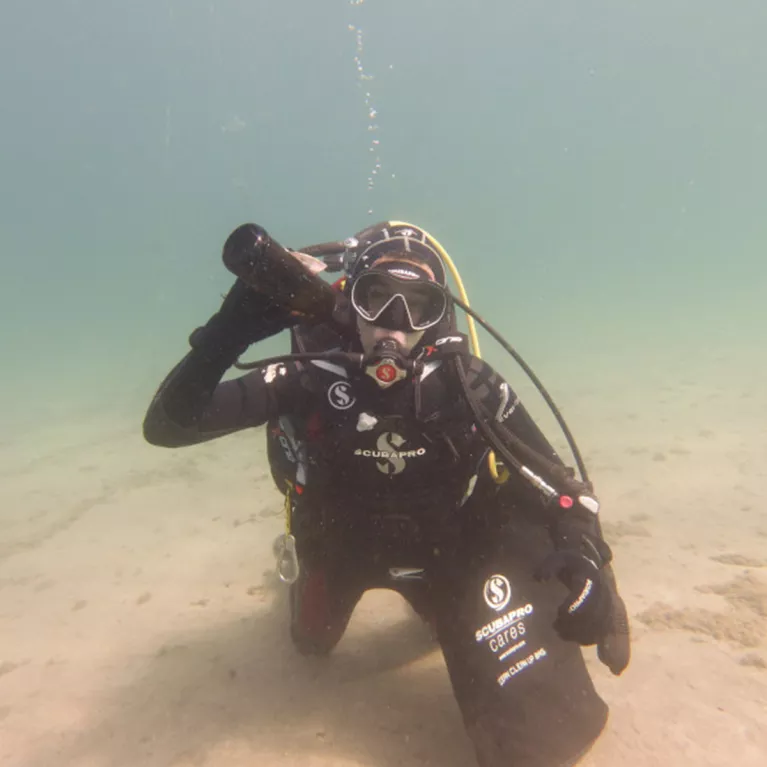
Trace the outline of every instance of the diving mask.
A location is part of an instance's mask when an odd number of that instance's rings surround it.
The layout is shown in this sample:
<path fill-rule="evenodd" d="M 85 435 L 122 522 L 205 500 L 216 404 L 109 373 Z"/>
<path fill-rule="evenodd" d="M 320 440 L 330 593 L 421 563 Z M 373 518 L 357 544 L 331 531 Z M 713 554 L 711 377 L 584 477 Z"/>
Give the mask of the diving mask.
<path fill-rule="evenodd" d="M 419 270 L 405 264 L 387 263 L 385 269 L 371 269 L 356 278 L 351 291 L 351 301 L 355 310 L 363 319 L 380 327 L 408 332 L 427 330 L 440 322 L 446 314 L 447 300 L 444 290 L 435 283 L 425 278 Z"/>

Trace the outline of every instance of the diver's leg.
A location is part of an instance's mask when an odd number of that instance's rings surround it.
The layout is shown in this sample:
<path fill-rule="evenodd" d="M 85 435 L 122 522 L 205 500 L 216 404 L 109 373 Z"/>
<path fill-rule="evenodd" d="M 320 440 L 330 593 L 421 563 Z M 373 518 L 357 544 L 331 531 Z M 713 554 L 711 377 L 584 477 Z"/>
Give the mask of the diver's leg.
<path fill-rule="evenodd" d="M 354 573 L 346 572 L 342 579 L 337 566 L 321 565 L 308 566 L 304 564 L 301 568 L 298 579 L 290 588 L 290 632 L 293 643 L 301 654 L 325 655 L 331 652 L 343 636 L 354 609 L 364 590 L 361 578 L 356 578 Z"/>
<path fill-rule="evenodd" d="M 297 650 L 303 654 L 326 655 L 332 651 L 344 634 L 355 607 L 368 585 L 368 575 L 358 561 L 351 556 L 349 548 L 340 541 L 338 532 L 325 523 L 332 515 L 321 509 L 308 509 L 304 506 L 294 509 L 292 533 L 295 535 L 299 566 L 298 580 L 290 586 L 290 633 Z"/>
<path fill-rule="evenodd" d="M 450 567 L 439 571 L 434 591 L 438 633 L 455 695 L 481 767 L 562 767 L 576 763 L 599 735 L 607 720 L 607 706 L 596 693 L 578 645 L 561 641 L 552 626 L 565 590 L 557 583 L 538 583 L 530 574 L 550 549 L 545 531 L 517 519 L 500 534 L 488 535 Z"/>

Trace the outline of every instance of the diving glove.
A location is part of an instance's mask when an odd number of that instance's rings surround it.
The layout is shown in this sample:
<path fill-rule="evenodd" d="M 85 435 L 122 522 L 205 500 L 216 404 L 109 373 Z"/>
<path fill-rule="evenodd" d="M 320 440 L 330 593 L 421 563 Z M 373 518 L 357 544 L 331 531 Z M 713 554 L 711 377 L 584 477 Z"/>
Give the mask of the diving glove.
<path fill-rule="evenodd" d="M 576 642 L 582 645 L 594 645 L 607 631 L 611 615 L 611 600 L 601 575 L 602 563 L 596 555 L 592 558 L 579 551 L 573 550 L 560 550 L 554 552 L 544 561 L 535 574 L 538 580 L 549 580 L 556 575 L 569 590 L 568 596 L 559 608 L 555 628 L 563 640 Z"/>
<path fill-rule="evenodd" d="M 214 355 L 222 354 L 236 358 L 246 350 L 249 345 L 274 335 L 298 323 L 300 319 L 284 306 L 277 305 L 263 294 L 257 293 L 238 277 L 225 297 L 220 309 L 209 320 L 205 325 L 196 329 L 191 335 L 189 341 L 193 348 L 204 350 Z"/>
<path fill-rule="evenodd" d="M 567 588 L 569 593 L 559 608 L 554 628 L 563 640 L 576 642 L 581 645 L 598 645 L 598 658 L 617 676 L 628 666 L 630 655 L 630 644 L 627 613 L 625 606 L 617 591 L 616 583 L 609 564 L 613 555 L 604 540 L 583 535 L 581 549 L 570 548 L 560 549 L 548 556 L 534 574 L 536 578 L 544 581 L 556 576 Z"/>

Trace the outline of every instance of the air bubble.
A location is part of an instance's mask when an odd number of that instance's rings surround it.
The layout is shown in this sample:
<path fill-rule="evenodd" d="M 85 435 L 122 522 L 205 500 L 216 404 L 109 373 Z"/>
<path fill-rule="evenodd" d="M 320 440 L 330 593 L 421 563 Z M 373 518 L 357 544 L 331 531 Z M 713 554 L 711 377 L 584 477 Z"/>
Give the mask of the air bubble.
<path fill-rule="evenodd" d="M 357 24 L 348 23 L 348 30 L 355 33 L 356 53 L 353 60 L 357 74 L 357 84 L 364 95 L 364 103 L 367 116 L 367 131 L 375 136 L 379 130 L 379 126 L 376 120 L 378 116 L 378 109 L 374 103 L 373 96 L 369 89 L 369 83 L 375 79 L 374 75 L 367 73 L 363 62 L 364 52 L 364 32 Z M 375 180 L 381 173 L 382 163 L 379 155 L 380 149 L 380 139 L 371 137 L 371 141 L 368 150 L 374 159 L 374 166 L 370 168 L 367 180 L 367 189 L 369 193 L 373 192 Z M 361 6 L 365 0 L 349 0 L 349 6 Z M 394 63 L 388 65 L 389 70 L 394 69 Z M 368 211 L 369 215 L 373 213 L 372 207 Z M 392 178 L 396 177 L 392 174 Z"/>

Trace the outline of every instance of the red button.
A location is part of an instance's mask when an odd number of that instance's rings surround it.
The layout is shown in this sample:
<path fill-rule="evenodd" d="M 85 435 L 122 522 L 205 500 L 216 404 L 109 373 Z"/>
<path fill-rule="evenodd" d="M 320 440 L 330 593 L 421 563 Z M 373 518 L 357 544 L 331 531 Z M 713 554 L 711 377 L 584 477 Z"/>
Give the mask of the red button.
<path fill-rule="evenodd" d="M 571 508 L 574 504 L 573 499 L 569 496 L 560 496 L 559 503 L 562 508 L 567 509 Z"/>

